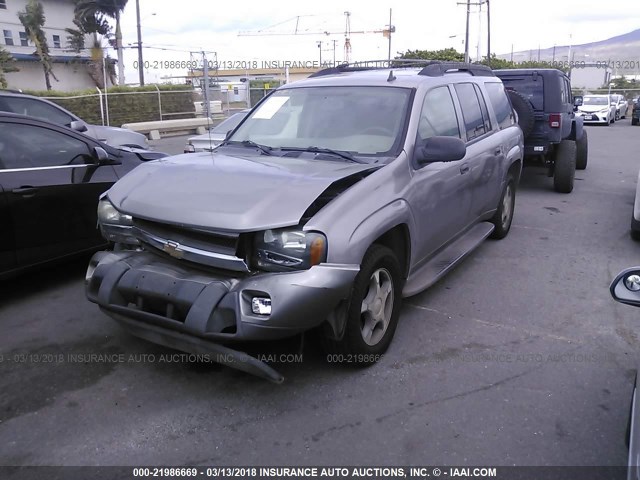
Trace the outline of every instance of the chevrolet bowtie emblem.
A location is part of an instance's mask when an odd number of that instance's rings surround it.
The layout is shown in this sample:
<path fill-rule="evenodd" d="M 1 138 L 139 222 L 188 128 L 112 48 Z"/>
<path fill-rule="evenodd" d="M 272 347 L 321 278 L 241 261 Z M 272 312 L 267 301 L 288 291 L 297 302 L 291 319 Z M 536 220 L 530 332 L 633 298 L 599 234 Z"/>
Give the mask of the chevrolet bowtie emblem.
<path fill-rule="evenodd" d="M 179 249 L 180 244 L 175 242 L 167 241 L 163 247 L 163 251 L 168 254 L 172 257 L 178 259 L 183 259 L 184 251 Z"/>

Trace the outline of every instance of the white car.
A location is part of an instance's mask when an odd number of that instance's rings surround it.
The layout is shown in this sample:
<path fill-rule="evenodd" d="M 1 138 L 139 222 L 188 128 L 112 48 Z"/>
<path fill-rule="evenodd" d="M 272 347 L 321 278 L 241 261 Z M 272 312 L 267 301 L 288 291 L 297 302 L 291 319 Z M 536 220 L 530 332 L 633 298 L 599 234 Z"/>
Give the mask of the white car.
<path fill-rule="evenodd" d="M 184 153 L 191 153 L 207 151 L 211 151 L 225 140 L 228 132 L 235 129 L 247 115 L 250 111 L 248 108 L 232 115 L 211 129 L 207 133 L 189 138 L 185 147 Z"/>
<path fill-rule="evenodd" d="M 628 107 L 628 103 L 624 95 L 619 94 L 611 95 L 612 99 L 612 104 L 616 106 L 616 120 L 627 118 L 626 117 Z"/>
<path fill-rule="evenodd" d="M 582 116 L 585 124 L 599 124 L 597 123 L 608 125 L 614 123 L 616 119 L 616 106 L 612 104 L 611 96 L 602 94 L 603 95 L 584 95 L 582 105 L 578 108 L 577 115 Z"/>

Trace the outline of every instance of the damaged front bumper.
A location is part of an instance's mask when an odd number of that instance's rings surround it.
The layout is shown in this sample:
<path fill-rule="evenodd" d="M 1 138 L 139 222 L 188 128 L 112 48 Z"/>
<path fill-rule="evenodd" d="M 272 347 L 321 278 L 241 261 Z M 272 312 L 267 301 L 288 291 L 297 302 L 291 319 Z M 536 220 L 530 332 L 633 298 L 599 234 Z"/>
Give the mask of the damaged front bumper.
<path fill-rule="evenodd" d="M 283 273 L 231 274 L 198 269 L 143 251 L 122 251 L 118 252 L 99 252 L 91 259 L 86 278 L 86 297 L 136 336 L 183 351 L 196 354 L 213 353 L 213 360 L 276 381 L 283 379 L 271 367 L 244 353 L 233 350 L 220 344 L 235 341 L 271 340 L 289 337 L 320 325 L 339 304 L 348 297 L 359 266 L 353 265 L 321 264 L 308 270 Z M 266 316 L 252 312 L 253 298 L 269 298 L 272 312 Z"/>

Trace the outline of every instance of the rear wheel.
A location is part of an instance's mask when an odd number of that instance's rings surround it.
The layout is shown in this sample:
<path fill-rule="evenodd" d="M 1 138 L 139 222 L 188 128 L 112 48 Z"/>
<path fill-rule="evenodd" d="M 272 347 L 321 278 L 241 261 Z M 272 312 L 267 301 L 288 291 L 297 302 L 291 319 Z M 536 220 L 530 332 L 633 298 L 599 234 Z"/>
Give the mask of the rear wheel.
<path fill-rule="evenodd" d="M 507 178 L 507 182 L 502 194 L 498 208 L 491 221 L 495 227 L 491 234 L 491 238 L 498 239 L 502 239 L 506 237 L 510 229 L 513 217 L 515 204 L 515 182 L 513 175 L 509 174 Z"/>
<path fill-rule="evenodd" d="M 576 143 L 577 154 L 576 161 L 576 170 L 583 170 L 587 168 L 588 158 L 588 141 L 587 132 L 585 129 L 582 136 Z"/>
<path fill-rule="evenodd" d="M 363 366 L 374 364 L 390 345 L 397 325 L 401 301 L 403 278 L 400 265 L 395 254 L 389 248 L 379 245 L 373 245 L 368 251 L 363 260 L 360 271 L 356 277 L 349 303 L 344 333 L 339 341 L 326 334 L 323 339 L 323 345 L 327 353 L 343 356 L 348 363 Z"/>
<path fill-rule="evenodd" d="M 571 193 L 573 189 L 574 183 L 576 164 L 576 155 L 577 153 L 576 142 L 569 140 L 563 140 L 558 146 L 555 153 L 554 170 L 554 188 L 556 192 L 563 193 Z"/>

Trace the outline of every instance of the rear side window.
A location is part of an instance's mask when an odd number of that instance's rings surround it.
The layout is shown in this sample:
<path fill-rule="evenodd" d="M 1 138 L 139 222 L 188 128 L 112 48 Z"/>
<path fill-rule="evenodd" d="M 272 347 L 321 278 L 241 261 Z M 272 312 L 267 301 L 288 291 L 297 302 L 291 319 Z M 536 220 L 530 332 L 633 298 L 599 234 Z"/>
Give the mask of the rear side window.
<path fill-rule="evenodd" d="M 425 97 L 418 127 L 418 135 L 421 141 L 434 136 L 451 136 L 460 138 L 460 132 L 458 120 L 452 97 L 448 87 L 443 86 L 432 89 L 428 92 Z"/>
<path fill-rule="evenodd" d="M 544 81 L 541 75 L 531 75 L 524 77 L 510 77 L 501 78 L 507 90 L 513 90 L 519 93 L 529 100 L 534 108 L 537 110 L 544 110 Z"/>
<path fill-rule="evenodd" d="M 515 120 L 512 108 L 505 91 L 503 83 L 493 82 L 491 83 L 485 83 L 485 87 L 489 96 L 489 100 L 493 108 L 500 129 L 506 128 L 515 124 Z"/>
<path fill-rule="evenodd" d="M 468 142 L 487 133 L 486 125 L 483 117 L 479 99 L 473 84 L 469 83 L 463 83 L 454 85 L 460 102 Z"/>

